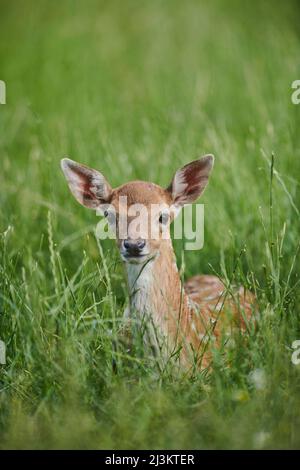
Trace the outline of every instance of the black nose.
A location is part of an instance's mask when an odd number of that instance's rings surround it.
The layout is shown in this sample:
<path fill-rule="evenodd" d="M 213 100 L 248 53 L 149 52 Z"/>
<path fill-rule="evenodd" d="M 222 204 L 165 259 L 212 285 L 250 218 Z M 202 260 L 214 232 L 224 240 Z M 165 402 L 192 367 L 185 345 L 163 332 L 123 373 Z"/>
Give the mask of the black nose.
<path fill-rule="evenodd" d="M 127 253 L 132 256 L 136 256 L 140 255 L 141 251 L 142 251 L 146 244 L 145 240 L 139 239 L 140 240 L 135 240 L 125 239 L 123 243 L 124 248 L 125 248 Z"/>

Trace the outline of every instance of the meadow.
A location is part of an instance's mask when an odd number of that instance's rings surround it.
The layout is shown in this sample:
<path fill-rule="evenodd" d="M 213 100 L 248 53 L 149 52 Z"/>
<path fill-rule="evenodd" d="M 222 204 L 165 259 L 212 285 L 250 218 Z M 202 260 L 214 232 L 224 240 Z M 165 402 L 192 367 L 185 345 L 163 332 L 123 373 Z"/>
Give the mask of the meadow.
<path fill-rule="evenodd" d="M 248 1 L 111 0 L 14 1 L 0 0 L 0 79 L 6 83 L 6 104 L 0 105 L 0 339 L 6 344 L 6 364 L 0 365 L 0 449 L 90 449 L 183 448 L 187 449 L 300 448 L 300 366 L 292 363 L 292 343 L 300 338 L 299 251 L 300 171 L 300 105 L 291 103 L 292 82 L 300 77 L 299 3 L 295 2 Z M 77 204 L 68 189 L 59 164 L 64 155 L 100 170 L 114 187 L 137 178 L 166 186 L 178 167 L 206 153 L 214 153 L 216 161 L 210 183 L 201 201 L 205 204 L 205 242 L 202 250 L 183 252 L 181 240 L 175 243 L 178 263 L 186 278 L 196 273 L 215 273 L 233 282 L 243 284 L 256 293 L 259 306 L 257 329 L 232 338 L 231 347 L 223 351 L 213 350 L 212 368 L 186 376 L 176 375 L 171 367 L 161 373 L 137 340 L 133 354 L 112 347 L 112 332 L 117 339 L 120 320 L 128 300 L 122 264 L 113 241 L 95 242 L 94 230 L 98 220 L 95 214 Z"/>

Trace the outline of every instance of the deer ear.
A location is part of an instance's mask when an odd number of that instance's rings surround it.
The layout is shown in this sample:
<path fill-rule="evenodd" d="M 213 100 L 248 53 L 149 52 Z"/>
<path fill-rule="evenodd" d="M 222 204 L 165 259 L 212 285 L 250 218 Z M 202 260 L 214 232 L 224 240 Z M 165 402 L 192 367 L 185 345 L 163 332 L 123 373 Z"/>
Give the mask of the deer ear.
<path fill-rule="evenodd" d="M 97 209 L 101 204 L 109 202 L 112 194 L 112 189 L 104 177 L 101 173 L 76 162 L 68 158 L 61 159 L 61 167 L 73 195 L 79 203 L 88 208 Z"/>
<path fill-rule="evenodd" d="M 174 206 L 179 208 L 186 204 L 193 203 L 203 192 L 208 182 L 209 175 L 213 167 L 214 159 L 214 155 L 207 155 L 199 159 L 194 161 L 186 165 L 177 171 L 174 176 L 172 181 L 167 190 L 171 194 Z"/>

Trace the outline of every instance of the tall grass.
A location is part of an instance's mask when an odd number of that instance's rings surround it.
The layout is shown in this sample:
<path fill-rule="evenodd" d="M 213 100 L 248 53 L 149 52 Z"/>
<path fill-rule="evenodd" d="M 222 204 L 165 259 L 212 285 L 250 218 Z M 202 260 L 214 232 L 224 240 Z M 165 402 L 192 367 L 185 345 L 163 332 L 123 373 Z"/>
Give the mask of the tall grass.
<path fill-rule="evenodd" d="M 300 107 L 291 103 L 291 83 L 299 77 L 298 3 L 289 1 L 275 7 L 273 2 L 135 1 L 58 1 L 0 2 L 0 79 L 7 83 L 7 105 L 0 105 L 0 248 L 0 337 L 7 345 L 7 363 L 0 366 L 0 448 L 297 448 L 300 444 L 300 368 L 291 362 L 293 340 L 300 339 L 299 244 Z M 96 243 L 93 231 L 98 218 L 72 200 L 59 167 L 59 159 L 66 154 L 103 172 L 113 187 L 131 179 L 147 179 L 166 186 L 179 166 L 209 151 L 217 156 L 211 182 L 202 200 L 205 204 L 205 244 L 202 251 L 184 253 L 185 277 L 198 273 L 216 273 L 226 279 L 249 286 L 257 295 L 260 313 L 256 330 L 250 328 L 245 337 L 233 336 L 224 351 L 214 350 L 211 371 L 195 371 L 192 376 L 176 375 L 171 367 L 160 373 L 154 360 L 144 351 L 138 334 L 131 353 L 117 340 L 123 312 L 128 299 L 121 263 L 113 242 Z M 174 243 L 180 263 L 182 244 Z"/>

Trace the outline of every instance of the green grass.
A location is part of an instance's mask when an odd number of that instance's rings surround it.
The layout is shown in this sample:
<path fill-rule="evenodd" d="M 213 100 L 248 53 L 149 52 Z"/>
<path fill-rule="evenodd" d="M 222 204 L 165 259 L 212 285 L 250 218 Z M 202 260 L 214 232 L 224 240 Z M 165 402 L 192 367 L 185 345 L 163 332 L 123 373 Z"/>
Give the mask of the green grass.
<path fill-rule="evenodd" d="M 299 247 L 300 106 L 291 104 L 291 83 L 300 77 L 299 5 L 295 2 L 189 1 L 170 0 L 78 1 L 0 1 L 0 79 L 7 83 L 7 105 L 0 105 L 0 338 L 7 344 L 7 364 L 0 366 L 0 448 L 300 448 L 300 366 L 291 364 L 292 342 L 300 338 Z M 202 200 L 205 204 L 205 245 L 201 252 L 185 252 L 186 275 L 215 272 L 255 289 L 259 303 L 260 317 L 257 332 L 232 339 L 232 347 L 224 353 L 215 351 L 211 372 L 197 373 L 192 377 L 179 377 L 170 370 L 160 375 L 150 357 L 145 357 L 137 341 L 134 354 L 129 358 L 121 347 L 117 356 L 118 370 L 114 373 L 111 328 L 117 325 L 127 301 L 122 266 L 113 242 L 103 243 L 103 257 L 92 234 L 97 220 L 94 213 L 79 206 L 70 194 L 58 164 L 64 155 L 101 170 L 113 186 L 139 177 L 166 186 L 177 167 L 205 153 L 215 153 L 216 161 L 210 184 Z M 175 246 L 180 263 L 181 242 Z"/>

